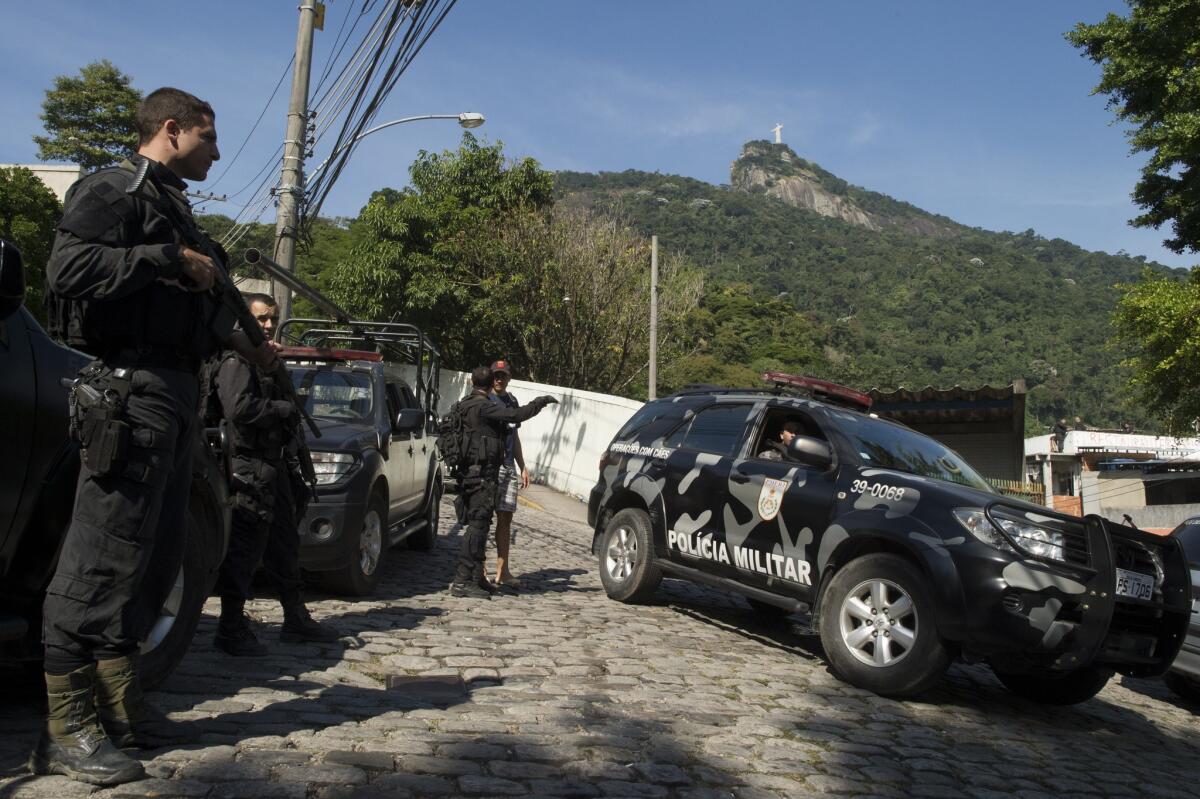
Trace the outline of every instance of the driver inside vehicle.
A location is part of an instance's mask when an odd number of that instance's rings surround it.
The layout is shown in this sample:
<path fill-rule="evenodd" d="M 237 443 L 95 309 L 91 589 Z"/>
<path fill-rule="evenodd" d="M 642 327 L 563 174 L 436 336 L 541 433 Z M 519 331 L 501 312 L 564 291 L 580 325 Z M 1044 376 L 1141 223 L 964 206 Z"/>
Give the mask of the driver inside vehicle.
<path fill-rule="evenodd" d="M 789 419 L 783 423 L 774 437 L 768 436 L 764 443 L 764 447 L 758 452 L 757 457 L 761 459 L 772 460 L 780 460 L 791 459 L 788 453 L 787 448 L 796 435 L 803 433 L 803 427 L 800 422 L 794 419 Z"/>

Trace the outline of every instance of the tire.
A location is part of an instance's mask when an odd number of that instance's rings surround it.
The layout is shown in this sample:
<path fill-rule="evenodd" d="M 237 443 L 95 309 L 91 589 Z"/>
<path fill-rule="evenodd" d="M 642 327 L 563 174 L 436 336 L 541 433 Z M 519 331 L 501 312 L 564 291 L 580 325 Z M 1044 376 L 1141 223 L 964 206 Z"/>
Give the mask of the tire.
<path fill-rule="evenodd" d="M 751 610 L 756 620 L 765 623 L 776 623 L 782 621 L 791 615 L 791 611 L 782 607 L 750 598 L 744 597 L 745 601 L 749 604 Z"/>
<path fill-rule="evenodd" d="M 1104 687 L 1112 675 L 1113 671 L 1093 665 L 1055 677 L 1043 677 L 1020 674 L 1015 674 L 993 669 L 1001 683 L 1013 693 L 1026 699 L 1043 704 L 1063 706 L 1077 704 L 1092 698 Z"/>
<path fill-rule="evenodd" d="M 155 623 L 140 645 L 141 663 L 139 678 L 145 689 L 152 690 L 166 680 L 187 652 L 192 639 L 211 585 L 209 581 L 211 573 L 207 567 L 208 550 L 206 543 L 214 532 L 203 529 L 204 517 L 190 507 L 188 516 L 183 561 L 173 587 L 165 600 Z"/>
<path fill-rule="evenodd" d="M 334 592 L 346 595 L 363 597 L 372 595 L 376 590 L 380 577 L 380 573 L 388 552 L 386 535 L 388 510 L 387 499 L 377 491 L 372 494 L 357 535 L 353 538 L 348 554 L 348 561 L 342 569 L 331 573 L 326 582 Z"/>
<path fill-rule="evenodd" d="M 1191 702 L 1200 703 L 1200 682 L 1176 672 L 1168 672 L 1163 677 L 1165 683 L 1176 695 Z"/>
<path fill-rule="evenodd" d="M 440 478 L 435 474 L 425 510 L 426 525 L 412 534 L 406 539 L 410 549 L 420 551 L 428 551 L 434 548 L 437 538 L 440 515 L 440 502 L 442 494 L 442 484 Z"/>
<path fill-rule="evenodd" d="M 949 666 L 951 655 L 939 636 L 934 619 L 934 604 L 927 589 L 925 576 L 914 564 L 896 555 L 880 553 L 863 556 L 850 562 L 830 579 L 820 599 L 819 626 L 821 639 L 831 670 L 839 679 L 882 696 L 905 697 L 922 693 L 939 681 Z"/>
<path fill-rule="evenodd" d="M 646 600 L 654 593 L 662 579 L 661 571 L 653 564 L 654 555 L 650 518 L 641 509 L 629 508 L 615 514 L 606 526 L 598 552 L 600 576 L 607 595 L 612 599 L 627 603 L 636 603 Z"/>

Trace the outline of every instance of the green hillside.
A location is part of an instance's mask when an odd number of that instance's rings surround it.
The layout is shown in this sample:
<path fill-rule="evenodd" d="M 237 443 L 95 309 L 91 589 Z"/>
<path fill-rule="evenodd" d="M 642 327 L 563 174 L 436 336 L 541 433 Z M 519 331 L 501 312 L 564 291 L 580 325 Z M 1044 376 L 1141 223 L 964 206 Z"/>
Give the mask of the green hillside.
<path fill-rule="evenodd" d="M 558 172 L 556 185 L 563 202 L 593 206 L 615 213 L 646 235 L 657 234 L 661 248 L 683 252 L 708 271 L 711 280 L 698 323 L 701 327 L 696 363 L 663 370 L 668 381 L 695 378 L 741 356 L 744 368 L 769 364 L 809 370 L 863 388 L 1002 385 L 1023 377 L 1029 386 L 1030 432 L 1060 416 L 1079 416 L 1095 427 L 1117 427 L 1123 419 L 1149 430 L 1153 424 L 1129 402 L 1118 351 L 1109 348 L 1109 316 L 1119 293 L 1116 284 L 1137 280 L 1145 259 L 1087 251 L 1061 239 L 1047 240 L 1033 232 L 1001 233 L 966 227 L 891 198 L 853 186 L 791 152 L 785 164 L 763 156 L 762 143 L 747 144 L 746 157 L 734 164 L 734 180 L 748 167 L 773 168 L 772 183 L 802 172 L 815 177 L 822 189 L 850 201 L 881 223 L 877 231 L 788 204 L 760 187 L 749 192 L 683 177 L 632 171 L 595 174 Z M 913 224 L 936 221 L 937 235 L 909 232 Z M 779 330 L 777 322 L 791 314 L 790 327 Z M 746 334 L 740 353 L 730 346 Z M 763 323 L 776 326 L 764 337 Z"/>

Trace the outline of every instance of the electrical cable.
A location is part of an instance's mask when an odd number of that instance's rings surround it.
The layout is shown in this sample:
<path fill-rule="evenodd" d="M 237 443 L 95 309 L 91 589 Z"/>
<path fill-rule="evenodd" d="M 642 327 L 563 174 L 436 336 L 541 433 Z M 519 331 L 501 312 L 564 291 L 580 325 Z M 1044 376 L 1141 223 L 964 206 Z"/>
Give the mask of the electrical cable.
<path fill-rule="evenodd" d="M 270 107 L 295 59 L 293 54 L 283 71 L 273 90 L 258 117 L 231 160 L 227 163 L 221 174 L 208 186 L 209 190 L 222 180 L 237 161 Z"/>
<path fill-rule="evenodd" d="M 457 0 L 447 0 L 443 3 L 432 0 L 414 9 L 410 8 L 412 23 L 388 64 L 380 81 L 360 113 L 356 113 L 366 92 L 360 91 L 335 142 L 332 168 L 321 175 L 306 200 L 307 208 L 303 209 L 307 218 L 316 216 L 329 192 L 344 168 L 359 136 L 377 115 L 382 104 L 401 76 L 451 11 Z M 389 28 L 393 28 L 398 9 L 394 9 Z M 371 73 L 375 72 L 377 57 L 372 62 Z"/>

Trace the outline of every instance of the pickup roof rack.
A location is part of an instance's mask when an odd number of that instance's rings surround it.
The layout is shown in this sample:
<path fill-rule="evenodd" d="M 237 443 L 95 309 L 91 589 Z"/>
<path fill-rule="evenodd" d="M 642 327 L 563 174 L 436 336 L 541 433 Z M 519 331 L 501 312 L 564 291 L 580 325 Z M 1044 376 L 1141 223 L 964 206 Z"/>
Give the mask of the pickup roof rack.
<path fill-rule="evenodd" d="M 285 351 L 303 348 L 316 352 L 329 353 L 325 358 L 313 357 L 316 361 L 338 359 L 333 353 L 358 355 L 346 360 L 380 360 L 415 368 L 414 392 L 417 399 L 427 410 L 437 413 L 441 354 L 434 343 L 417 327 L 407 323 L 293 317 L 281 323 L 278 332 L 279 341 L 292 343 L 293 347 L 285 347 Z M 374 354 L 376 358 L 361 357 Z"/>

